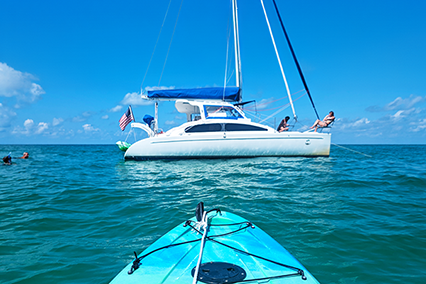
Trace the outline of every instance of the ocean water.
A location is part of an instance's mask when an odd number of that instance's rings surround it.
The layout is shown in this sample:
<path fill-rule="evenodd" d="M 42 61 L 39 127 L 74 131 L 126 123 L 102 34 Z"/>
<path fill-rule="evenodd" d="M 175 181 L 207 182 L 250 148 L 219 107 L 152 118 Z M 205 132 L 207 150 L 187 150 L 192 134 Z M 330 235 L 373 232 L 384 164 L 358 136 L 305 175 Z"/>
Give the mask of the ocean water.
<path fill-rule="evenodd" d="M 256 158 L 252 159 L 125 162 L 121 151 L 114 145 L 0 145 L 0 155 L 21 156 L 24 151 L 31 153 L 29 160 L 15 160 L 12 166 L 0 166 L 0 283 L 107 283 L 133 259 L 133 251 L 140 252 L 173 227 L 193 216 L 198 202 L 203 201 L 206 208 L 216 208 L 235 213 L 253 222 L 274 238 L 299 260 L 321 283 L 426 283 L 426 172 L 425 161 L 426 145 L 342 145 L 354 151 L 332 145 L 330 158 Z"/>

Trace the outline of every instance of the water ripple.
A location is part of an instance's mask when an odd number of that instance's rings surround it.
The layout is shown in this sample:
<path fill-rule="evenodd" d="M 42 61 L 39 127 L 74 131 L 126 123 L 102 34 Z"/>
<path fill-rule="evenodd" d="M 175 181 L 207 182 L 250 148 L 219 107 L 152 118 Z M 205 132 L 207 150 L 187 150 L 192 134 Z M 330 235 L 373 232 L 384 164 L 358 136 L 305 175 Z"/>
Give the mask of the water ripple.
<path fill-rule="evenodd" d="M 373 156 L 369 158 L 333 146 L 331 157 L 311 159 L 301 158 L 270 158 L 214 160 L 125 162 L 115 146 L 100 146 L 0 145 L 0 152 L 30 152 L 30 160 L 16 160 L 14 166 L 1 166 L 0 203 L 0 277 L 2 283 L 104 283 L 110 281 L 132 258 L 133 251 L 141 251 L 173 227 L 192 216 L 197 203 L 204 200 L 207 208 L 218 208 L 238 214 L 254 222 L 290 251 L 298 259 L 323 283 L 423 283 L 425 278 L 426 256 L 426 171 L 423 165 L 425 146 L 412 146 L 348 145 L 351 149 Z"/>

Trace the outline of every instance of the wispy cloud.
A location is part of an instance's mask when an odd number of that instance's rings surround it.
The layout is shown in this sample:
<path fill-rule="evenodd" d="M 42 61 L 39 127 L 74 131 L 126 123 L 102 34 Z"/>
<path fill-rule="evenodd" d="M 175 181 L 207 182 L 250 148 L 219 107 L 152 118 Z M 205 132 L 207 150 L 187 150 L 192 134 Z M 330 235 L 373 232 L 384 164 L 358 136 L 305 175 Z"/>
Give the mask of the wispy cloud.
<path fill-rule="evenodd" d="M 62 118 L 53 118 L 53 120 L 52 125 L 55 126 L 59 125 L 60 124 L 64 121 Z"/>
<path fill-rule="evenodd" d="M 37 78 L 31 74 L 22 72 L 14 69 L 6 64 L 0 62 L 0 96 L 5 97 L 15 97 L 17 100 L 15 107 L 18 108 L 20 107 L 22 102 L 27 103 L 33 103 L 41 97 L 45 92 L 40 85 L 33 82 L 37 80 Z"/>
<path fill-rule="evenodd" d="M 414 121 L 410 123 L 411 127 L 410 126 L 409 131 L 413 132 L 426 131 L 426 119 L 419 119 L 416 121 Z"/>
<path fill-rule="evenodd" d="M 406 109 L 411 109 L 416 105 L 425 101 L 426 97 L 417 96 L 413 95 L 410 95 L 410 97 L 404 99 L 400 97 L 398 97 L 393 101 L 387 104 L 384 108 L 384 110 Z"/>
<path fill-rule="evenodd" d="M 91 112 L 85 111 L 87 112 L 83 112 L 80 116 L 77 116 L 72 119 L 74 123 L 75 122 L 83 122 L 85 121 L 93 115 Z"/>
<path fill-rule="evenodd" d="M 0 102 L 0 132 L 6 131 L 6 129 L 8 129 L 11 127 L 12 123 L 11 123 L 13 119 L 17 116 L 16 112 L 13 111 L 8 108 L 2 104 Z"/>
<path fill-rule="evenodd" d="M 383 107 L 375 105 L 376 106 L 370 106 L 366 108 L 366 111 L 371 112 L 385 112 L 397 110 L 408 110 L 414 108 L 414 107 L 419 105 L 426 101 L 426 97 L 417 96 L 412 94 L 407 98 L 398 97 L 394 100 L 383 106 Z"/>
<path fill-rule="evenodd" d="M 363 128 L 371 123 L 371 121 L 367 118 L 357 118 L 359 119 L 352 120 L 350 121 L 342 119 L 338 119 L 336 120 L 336 124 L 340 130 L 349 129 L 354 130 Z"/>
<path fill-rule="evenodd" d="M 121 105 L 117 105 L 117 106 L 111 109 L 110 108 L 110 112 L 118 112 L 122 110 L 123 106 Z"/>

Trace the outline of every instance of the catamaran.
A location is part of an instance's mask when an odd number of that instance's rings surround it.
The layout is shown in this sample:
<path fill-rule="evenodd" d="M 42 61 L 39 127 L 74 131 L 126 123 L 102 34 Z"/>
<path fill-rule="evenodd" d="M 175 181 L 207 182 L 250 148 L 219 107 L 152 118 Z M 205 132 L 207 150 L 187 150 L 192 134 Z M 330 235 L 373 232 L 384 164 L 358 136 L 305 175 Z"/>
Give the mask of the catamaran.
<path fill-rule="evenodd" d="M 151 90 L 141 95 L 143 99 L 155 101 L 155 118 L 148 124 L 135 122 L 131 124 L 132 128 L 139 128 L 145 131 L 148 137 L 132 144 L 125 153 L 124 158 L 128 160 L 179 159 L 274 157 L 326 157 L 330 155 L 331 134 L 308 131 L 288 131 L 280 132 L 266 125 L 254 122 L 246 116 L 242 108 L 241 86 L 242 86 L 237 0 L 232 0 L 232 7 L 236 82 L 236 86 L 232 86 L 186 89 Z M 174 101 L 177 111 L 186 115 L 187 122 L 166 132 L 159 131 L 158 124 L 158 101 Z M 286 79 L 263 1 L 261 0 L 262 5 L 284 81 L 295 119 L 297 119 Z M 310 93 L 281 20 L 275 0 L 273 0 L 275 8 L 281 22 L 283 30 L 306 90 L 311 99 Z"/>

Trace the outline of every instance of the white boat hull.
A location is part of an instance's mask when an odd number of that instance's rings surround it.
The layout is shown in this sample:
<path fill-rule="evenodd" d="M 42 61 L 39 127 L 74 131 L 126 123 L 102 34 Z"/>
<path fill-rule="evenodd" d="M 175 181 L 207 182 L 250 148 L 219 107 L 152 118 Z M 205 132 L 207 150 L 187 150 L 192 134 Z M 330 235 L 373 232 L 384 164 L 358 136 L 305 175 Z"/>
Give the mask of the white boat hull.
<path fill-rule="evenodd" d="M 126 152 L 124 156 L 126 160 L 180 159 L 244 158 L 255 157 L 328 157 L 330 152 L 331 133 L 299 132 L 271 133 L 235 132 L 216 132 L 214 133 L 187 133 L 174 137 L 163 134 L 141 140 L 133 144 Z"/>

